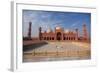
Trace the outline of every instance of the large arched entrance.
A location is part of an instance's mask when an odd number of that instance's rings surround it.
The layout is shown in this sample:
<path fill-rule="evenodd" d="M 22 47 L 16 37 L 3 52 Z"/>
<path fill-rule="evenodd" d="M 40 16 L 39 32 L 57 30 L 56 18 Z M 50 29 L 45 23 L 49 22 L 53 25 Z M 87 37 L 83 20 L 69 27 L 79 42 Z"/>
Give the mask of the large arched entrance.
<path fill-rule="evenodd" d="M 59 42 L 61 39 L 61 32 L 58 32 L 56 36 L 58 37 L 56 37 Z"/>

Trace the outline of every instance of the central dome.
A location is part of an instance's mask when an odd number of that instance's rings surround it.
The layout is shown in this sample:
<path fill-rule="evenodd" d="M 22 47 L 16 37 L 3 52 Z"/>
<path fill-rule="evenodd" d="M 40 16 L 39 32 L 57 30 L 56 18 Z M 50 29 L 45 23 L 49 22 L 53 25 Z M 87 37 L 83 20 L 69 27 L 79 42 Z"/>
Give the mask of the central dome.
<path fill-rule="evenodd" d="M 57 30 L 61 29 L 61 27 L 57 26 L 56 28 Z"/>

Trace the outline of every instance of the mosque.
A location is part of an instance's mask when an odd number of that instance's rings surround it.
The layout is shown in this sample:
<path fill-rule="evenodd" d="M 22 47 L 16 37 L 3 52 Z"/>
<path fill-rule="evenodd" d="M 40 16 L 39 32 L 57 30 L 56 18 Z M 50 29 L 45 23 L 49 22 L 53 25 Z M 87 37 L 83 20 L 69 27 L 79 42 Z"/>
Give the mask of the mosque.
<path fill-rule="evenodd" d="M 48 31 L 42 32 L 42 27 L 39 27 L 38 31 L 39 29 L 39 35 L 38 39 L 40 40 L 51 41 L 73 41 L 84 40 L 88 40 L 89 38 L 88 39 L 88 34 L 86 24 L 83 24 L 82 29 L 82 35 L 80 38 L 79 30 L 77 29 L 73 30 L 75 31 L 67 30 L 59 26 L 55 27 L 54 31 L 53 31 L 50 29 L 46 30 Z M 29 23 L 28 37 L 31 37 L 31 24 L 33 23 Z"/>

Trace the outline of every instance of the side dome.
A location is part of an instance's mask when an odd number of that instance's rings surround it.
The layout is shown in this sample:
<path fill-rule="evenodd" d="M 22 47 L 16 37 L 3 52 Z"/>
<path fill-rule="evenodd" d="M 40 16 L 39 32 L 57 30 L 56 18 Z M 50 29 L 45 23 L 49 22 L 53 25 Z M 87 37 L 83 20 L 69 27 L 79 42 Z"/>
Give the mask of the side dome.
<path fill-rule="evenodd" d="M 66 29 L 64 32 L 67 33 L 70 31 Z"/>
<path fill-rule="evenodd" d="M 47 33 L 51 33 L 49 32 L 53 31 L 49 28 L 47 31 Z"/>

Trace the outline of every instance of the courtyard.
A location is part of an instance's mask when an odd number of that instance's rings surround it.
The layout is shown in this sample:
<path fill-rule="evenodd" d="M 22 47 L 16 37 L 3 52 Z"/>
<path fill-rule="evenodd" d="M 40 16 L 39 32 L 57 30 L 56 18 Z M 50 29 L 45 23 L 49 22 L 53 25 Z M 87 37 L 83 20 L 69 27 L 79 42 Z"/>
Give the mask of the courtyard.
<path fill-rule="evenodd" d="M 91 57 L 91 52 L 90 54 L 91 50 L 90 43 L 80 42 L 46 42 L 48 43 L 38 47 L 34 47 L 34 45 L 32 46 L 30 50 L 27 50 L 23 52 L 23 62 L 32 62 L 47 61 L 52 61 L 67 60 L 82 60 L 86 59 L 84 60 L 92 58 Z"/>

